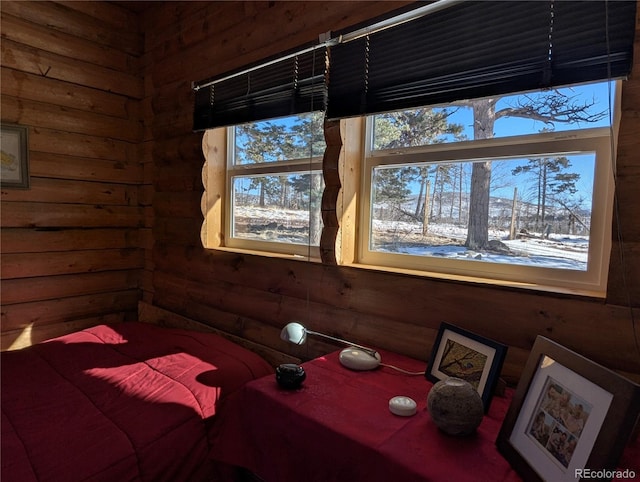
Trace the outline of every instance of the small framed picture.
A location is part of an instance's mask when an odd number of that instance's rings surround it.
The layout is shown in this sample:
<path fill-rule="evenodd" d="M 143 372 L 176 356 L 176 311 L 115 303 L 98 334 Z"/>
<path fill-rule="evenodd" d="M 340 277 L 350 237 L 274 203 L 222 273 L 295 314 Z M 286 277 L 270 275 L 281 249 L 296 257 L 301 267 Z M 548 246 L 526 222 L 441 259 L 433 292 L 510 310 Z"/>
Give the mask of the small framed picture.
<path fill-rule="evenodd" d="M 489 408 L 490 403 L 507 351 L 507 346 L 447 323 L 443 322 L 440 327 L 438 333 L 425 374 L 426 378 L 435 383 L 450 377 L 460 378 L 472 384 L 481 396 L 484 405 L 485 413 Z"/>
<path fill-rule="evenodd" d="M 0 125 L 0 142 L 1 158 L 0 183 L 2 188 L 20 188 L 25 189 L 29 188 L 29 171 L 28 148 L 28 127 L 4 123 Z"/>
<path fill-rule="evenodd" d="M 497 439 L 497 448 L 526 481 L 573 481 L 587 479 L 610 480 L 615 475 L 618 461 L 636 423 L 640 410 L 640 386 L 544 337 L 538 336 L 533 347 Z"/>

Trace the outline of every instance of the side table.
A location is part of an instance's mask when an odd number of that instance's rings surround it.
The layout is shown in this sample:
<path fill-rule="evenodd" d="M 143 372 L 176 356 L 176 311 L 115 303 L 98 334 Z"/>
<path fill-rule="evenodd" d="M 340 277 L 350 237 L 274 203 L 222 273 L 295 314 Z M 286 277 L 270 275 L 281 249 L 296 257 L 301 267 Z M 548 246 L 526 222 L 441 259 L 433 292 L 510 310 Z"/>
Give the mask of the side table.
<path fill-rule="evenodd" d="M 437 429 L 426 410 L 427 393 L 433 384 L 421 376 L 411 376 L 383 366 L 374 371 L 362 372 L 351 371 L 340 365 L 336 352 L 304 364 L 307 377 L 301 388 L 296 390 L 284 390 L 277 385 L 274 377 L 269 376 L 251 382 L 226 400 L 218 415 L 217 432 L 213 440 L 212 457 L 218 461 L 248 469 L 267 482 L 297 482 L 362 481 L 373 482 L 404 481 L 467 481 L 480 482 L 517 481 L 521 480 L 495 448 L 495 440 L 513 393 L 508 389 L 506 397 L 494 397 L 489 411 L 475 434 L 465 437 L 449 436 Z M 402 417 L 392 414 L 388 408 L 389 399 L 398 395 L 410 396 L 418 403 L 418 411 L 413 417 Z M 382 362 L 413 372 L 424 372 L 426 363 L 381 350 Z"/>

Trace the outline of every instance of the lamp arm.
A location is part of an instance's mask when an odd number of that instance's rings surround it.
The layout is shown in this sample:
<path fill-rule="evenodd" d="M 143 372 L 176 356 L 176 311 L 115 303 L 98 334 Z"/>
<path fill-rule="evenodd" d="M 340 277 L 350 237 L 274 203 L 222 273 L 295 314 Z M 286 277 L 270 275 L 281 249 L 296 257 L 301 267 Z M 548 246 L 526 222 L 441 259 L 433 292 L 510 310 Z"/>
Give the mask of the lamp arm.
<path fill-rule="evenodd" d="M 358 348 L 362 350 L 371 356 L 375 358 L 377 353 L 376 350 L 369 348 L 335 337 L 318 332 L 313 331 L 305 328 L 305 331 L 310 334 L 322 337 L 351 346 Z"/>

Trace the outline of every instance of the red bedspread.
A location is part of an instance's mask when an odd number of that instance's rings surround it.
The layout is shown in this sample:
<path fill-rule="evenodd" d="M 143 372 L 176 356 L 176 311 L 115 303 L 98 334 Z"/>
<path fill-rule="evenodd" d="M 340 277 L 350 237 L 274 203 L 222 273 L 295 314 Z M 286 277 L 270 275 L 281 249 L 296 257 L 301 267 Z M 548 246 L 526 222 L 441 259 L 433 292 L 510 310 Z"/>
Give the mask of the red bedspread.
<path fill-rule="evenodd" d="M 2 481 L 127 481 L 131 480 L 160 481 L 196 480 L 206 474 L 208 463 L 210 430 L 218 402 L 250 380 L 272 373 L 272 368 L 260 357 L 229 341 L 213 334 L 161 328 L 143 323 L 123 323 L 115 325 L 95 327 L 17 351 L 1 353 L 1 433 L 2 437 L 1 474 Z"/>

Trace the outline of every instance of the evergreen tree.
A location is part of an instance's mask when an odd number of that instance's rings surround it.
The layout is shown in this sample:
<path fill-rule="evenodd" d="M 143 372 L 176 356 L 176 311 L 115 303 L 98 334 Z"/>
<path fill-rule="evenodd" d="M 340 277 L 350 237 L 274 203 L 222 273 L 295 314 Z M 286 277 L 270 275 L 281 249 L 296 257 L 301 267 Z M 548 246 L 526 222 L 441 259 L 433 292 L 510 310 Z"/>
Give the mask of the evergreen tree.
<path fill-rule="evenodd" d="M 529 174 L 534 177 L 536 189 L 537 207 L 534 230 L 538 231 L 545 226 L 545 220 L 547 208 L 547 201 L 550 195 L 575 194 L 577 190 L 576 184 L 580 177 L 577 173 L 565 172 L 571 167 L 571 163 L 567 157 L 563 157 L 550 158 L 546 157 L 529 159 L 527 164 L 519 166 L 512 170 L 512 175 Z"/>

